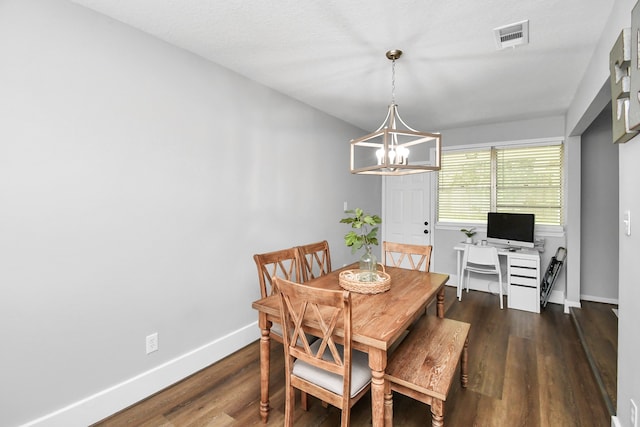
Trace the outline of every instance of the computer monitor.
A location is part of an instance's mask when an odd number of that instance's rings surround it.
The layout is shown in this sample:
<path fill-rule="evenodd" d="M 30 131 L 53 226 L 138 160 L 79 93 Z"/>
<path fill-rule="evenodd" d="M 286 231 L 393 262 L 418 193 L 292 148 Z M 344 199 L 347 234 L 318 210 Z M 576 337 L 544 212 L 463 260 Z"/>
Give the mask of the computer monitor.
<path fill-rule="evenodd" d="M 535 240 L 534 238 L 535 218 L 534 214 L 516 213 L 503 213 L 489 212 L 487 215 L 487 242 L 489 243 L 505 245 L 511 247 L 518 247 L 533 248 Z"/>

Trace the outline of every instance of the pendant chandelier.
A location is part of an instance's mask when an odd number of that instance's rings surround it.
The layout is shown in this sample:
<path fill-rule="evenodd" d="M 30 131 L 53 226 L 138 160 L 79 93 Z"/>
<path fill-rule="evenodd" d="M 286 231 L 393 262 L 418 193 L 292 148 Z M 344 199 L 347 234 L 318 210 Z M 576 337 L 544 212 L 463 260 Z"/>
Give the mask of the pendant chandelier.
<path fill-rule="evenodd" d="M 351 140 L 350 173 L 360 174 L 387 175 L 405 175 L 440 170 L 441 148 L 441 133 L 430 133 L 418 131 L 408 126 L 399 115 L 398 106 L 395 102 L 395 62 L 402 54 L 402 50 L 391 50 L 386 53 L 386 57 L 392 61 L 392 100 L 389 106 L 386 118 L 377 130 L 365 136 Z"/>

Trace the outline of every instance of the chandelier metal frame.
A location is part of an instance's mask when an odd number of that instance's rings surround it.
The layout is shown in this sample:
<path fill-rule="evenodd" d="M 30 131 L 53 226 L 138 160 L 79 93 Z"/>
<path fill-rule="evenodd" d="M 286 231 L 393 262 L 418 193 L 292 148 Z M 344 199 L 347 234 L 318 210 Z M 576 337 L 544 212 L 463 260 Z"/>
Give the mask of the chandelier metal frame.
<path fill-rule="evenodd" d="M 406 124 L 400 116 L 398 110 L 398 106 L 395 101 L 395 62 L 402 54 L 402 50 L 391 50 L 386 53 L 387 58 L 392 61 L 392 100 L 385 119 L 378 129 L 367 135 L 351 140 L 350 171 L 355 174 L 392 175 L 403 175 L 436 171 L 440 170 L 441 152 L 441 134 L 417 131 Z M 409 157 L 420 159 L 418 163 L 409 163 Z M 431 159 L 430 151 L 433 147 L 435 150 Z M 426 148 L 426 152 L 421 153 L 418 151 Z M 355 166 L 360 163 L 366 166 Z M 423 159 L 429 159 L 428 163 Z"/>

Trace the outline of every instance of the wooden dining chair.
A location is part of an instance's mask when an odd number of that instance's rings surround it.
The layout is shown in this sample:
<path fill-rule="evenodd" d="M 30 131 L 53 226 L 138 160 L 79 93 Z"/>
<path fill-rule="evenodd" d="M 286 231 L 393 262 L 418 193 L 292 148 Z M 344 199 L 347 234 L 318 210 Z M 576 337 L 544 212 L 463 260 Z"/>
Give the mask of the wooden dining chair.
<path fill-rule="evenodd" d="M 260 254 L 255 254 L 254 258 L 258 271 L 261 297 L 264 298 L 276 294 L 274 279 L 279 277 L 294 282 L 302 282 L 303 278 L 300 259 L 300 253 L 296 247 L 286 249 Z M 272 323 L 269 335 L 271 339 L 284 344 L 282 324 Z M 306 408 L 307 397 L 306 393 L 302 393 L 302 401 Z M 315 337 L 306 337 L 311 341 Z"/>
<path fill-rule="evenodd" d="M 273 282 L 273 277 L 279 277 L 296 282 L 302 282 L 303 277 L 302 275 L 298 250 L 294 248 L 285 249 L 261 254 L 255 254 L 253 258 L 257 266 L 261 293 L 261 297 L 265 298 L 275 293 Z"/>
<path fill-rule="evenodd" d="M 299 255 L 296 247 L 260 254 L 254 254 L 254 260 L 257 267 L 261 294 L 261 298 L 265 298 L 275 294 L 274 278 L 279 277 L 296 282 L 302 282 L 302 277 L 299 259 Z M 270 332 L 270 337 L 283 344 L 282 325 L 273 323 L 271 327 Z"/>
<path fill-rule="evenodd" d="M 275 278 L 275 283 L 280 299 L 280 312 L 283 323 L 286 380 L 285 403 L 285 427 L 293 426 L 295 401 L 295 389 L 312 395 L 325 402 L 341 409 L 341 426 L 346 427 L 350 424 L 351 407 L 370 389 L 371 377 L 367 354 L 352 349 L 351 295 L 348 291 L 317 288 L 291 282 L 285 279 Z M 342 326 L 343 333 L 338 338 L 335 334 L 337 325 Z M 308 335 L 314 335 L 318 339 L 312 343 L 307 339 Z M 303 400 L 303 409 L 307 411 L 307 403 Z"/>
<path fill-rule="evenodd" d="M 418 245 L 383 241 L 382 249 L 383 253 L 383 263 L 388 266 L 417 270 L 428 272 L 430 267 L 430 260 L 432 249 L 432 245 Z M 428 306 L 424 313 L 428 313 Z"/>
<path fill-rule="evenodd" d="M 413 270 L 420 270 L 428 272 L 430 267 L 430 260 L 432 249 L 432 245 L 420 245 L 399 243 L 383 241 L 383 261 L 385 265 L 389 266 L 412 269 Z"/>
<path fill-rule="evenodd" d="M 297 247 L 299 254 L 303 282 L 322 276 L 331 272 L 331 260 L 328 242 L 325 240 L 323 241 L 309 244 Z"/>

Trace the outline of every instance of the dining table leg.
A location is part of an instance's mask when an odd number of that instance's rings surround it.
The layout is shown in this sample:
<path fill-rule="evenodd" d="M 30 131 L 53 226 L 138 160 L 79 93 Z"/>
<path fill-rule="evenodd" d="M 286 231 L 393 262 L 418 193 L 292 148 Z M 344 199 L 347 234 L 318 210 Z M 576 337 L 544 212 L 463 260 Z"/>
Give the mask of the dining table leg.
<path fill-rule="evenodd" d="M 385 385 L 384 373 L 387 362 L 387 352 L 379 349 L 371 349 L 369 352 L 369 366 L 372 371 L 371 396 L 372 400 L 372 427 L 384 427 L 385 421 L 385 407 L 384 403 Z"/>
<path fill-rule="evenodd" d="M 444 305 L 445 293 L 445 289 L 444 285 L 442 286 L 441 286 L 437 294 L 437 301 L 436 305 L 437 311 L 437 317 L 442 318 L 444 318 Z"/>
<path fill-rule="evenodd" d="M 270 365 L 270 330 L 271 322 L 267 321 L 265 313 L 260 313 L 260 317 L 259 321 L 261 330 L 260 347 L 260 384 L 261 390 L 260 411 L 260 415 L 263 423 L 267 423 L 269 412 L 269 387 Z"/>
<path fill-rule="evenodd" d="M 384 422 L 385 426 L 389 427 L 393 427 L 393 393 L 391 389 L 389 381 L 385 381 L 384 409 L 385 413 L 384 418 Z"/>

